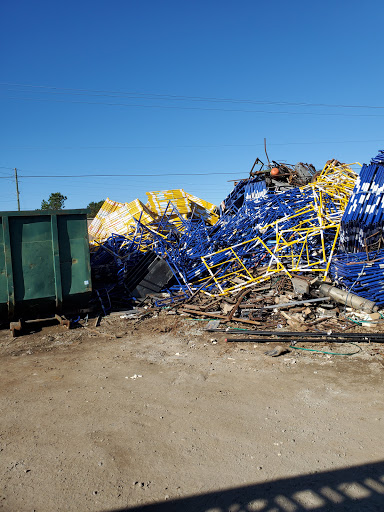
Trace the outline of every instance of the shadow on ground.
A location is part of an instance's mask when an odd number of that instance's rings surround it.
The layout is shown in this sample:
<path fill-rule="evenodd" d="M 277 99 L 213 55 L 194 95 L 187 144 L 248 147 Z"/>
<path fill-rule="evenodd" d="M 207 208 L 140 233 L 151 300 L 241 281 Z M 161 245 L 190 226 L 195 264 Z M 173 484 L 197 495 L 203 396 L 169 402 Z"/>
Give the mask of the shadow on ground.
<path fill-rule="evenodd" d="M 272 512 L 289 512 L 312 511 L 317 512 L 334 511 L 363 512 L 367 511 L 384 512 L 384 461 L 341 469 L 315 473 L 230 489 L 145 505 L 116 510 L 112 512 L 249 512 L 253 511 Z"/>

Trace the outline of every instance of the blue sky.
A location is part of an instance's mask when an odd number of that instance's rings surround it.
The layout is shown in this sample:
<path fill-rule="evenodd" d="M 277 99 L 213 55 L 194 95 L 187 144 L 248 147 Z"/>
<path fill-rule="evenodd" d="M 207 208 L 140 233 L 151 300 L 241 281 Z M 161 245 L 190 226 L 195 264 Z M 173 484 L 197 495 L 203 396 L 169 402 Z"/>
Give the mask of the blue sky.
<path fill-rule="evenodd" d="M 51 192 L 59 191 L 68 196 L 66 208 L 80 208 L 106 197 L 119 201 L 146 200 L 145 191 L 180 188 L 218 204 L 232 188 L 228 180 L 246 177 L 256 157 L 265 161 L 263 138 L 267 137 L 269 158 L 290 163 L 305 161 L 321 168 L 330 157 L 349 162 L 366 162 L 384 146 L 384 113 L 382 56 L 384 44 L 377 23 L 384 13 L 383 3 L 378 1 L 268 2 L 244 1 L 81 1 L 15 1 L 1 3 L 0 11 L 0 210 L 12 210 L 17 208 L 12 168 L 19 168 L 21 209 L 36 209 Z M 84 174 L 128 174 L 121 177 L 75 177 Z"/>

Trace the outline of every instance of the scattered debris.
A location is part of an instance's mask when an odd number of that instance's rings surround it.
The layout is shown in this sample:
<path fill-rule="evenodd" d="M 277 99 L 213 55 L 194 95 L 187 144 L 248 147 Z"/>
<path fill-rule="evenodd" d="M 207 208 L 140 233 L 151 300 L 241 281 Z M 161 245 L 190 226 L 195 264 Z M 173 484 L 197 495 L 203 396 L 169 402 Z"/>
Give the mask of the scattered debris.
<path fill-rule="evenodd" d="M 266 353 L 264 354 L 272 357 L 277 357 L 284 354 L 288 353 L 290 351 L 286 348 L 284 347 L 277 345 L 279 346 L 274 347 L 274 349 L 264 352 Z"/>
<path fill-rule="evenodd" d="M 214 330 L 218 328 L 220 324 L 220 320 L 210 320 L 207 325 L 206 330 Z"/>

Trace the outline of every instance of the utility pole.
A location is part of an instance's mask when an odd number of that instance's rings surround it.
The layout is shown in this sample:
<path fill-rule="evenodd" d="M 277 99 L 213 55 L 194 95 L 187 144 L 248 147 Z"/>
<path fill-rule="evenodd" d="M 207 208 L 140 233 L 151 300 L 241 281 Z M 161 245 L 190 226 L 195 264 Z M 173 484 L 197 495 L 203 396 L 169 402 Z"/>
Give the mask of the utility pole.
<path fill-rule="evenodd" d="M 15 174 L 16 192 L 17 195 L 18 211 L 20 211 L 20 203 L 19 192 L 18 181 L 17 168 L 14 169 Z"/>

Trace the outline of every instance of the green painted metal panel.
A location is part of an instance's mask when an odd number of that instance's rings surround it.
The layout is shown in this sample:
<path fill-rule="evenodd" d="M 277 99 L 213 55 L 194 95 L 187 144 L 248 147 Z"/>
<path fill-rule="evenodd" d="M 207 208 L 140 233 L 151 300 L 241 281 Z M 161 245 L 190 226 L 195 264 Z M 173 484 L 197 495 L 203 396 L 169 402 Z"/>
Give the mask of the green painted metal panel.
<path fill-rule="evenodd" d="M 83 293 L 91 291 L 89 247 L 88 232 L 87 223 L 79 216 L 74 215 L 70 216 L 63 216 L 58 217 L 58 228 L 60 255 L 63 294 L 63 298 L 70 296 L 74 294 Z"/>
<path fill-rule="evenodd" d="M 77 305 L 85 306 L 91 293 L 91 278 L 87 222 L 87 210 L 10 212 L 0 212 L 0 320 L 4 320 L 4 311 L 8 310 L 8 318 L 16 318 L 22 316 L 37 316 L 45 312 L 60 313 Z"/>
<path fill-rule="evenodd" d="M 0 304 L 6 304 L 8 300 L 7 283 L 7 279 L 5 263 L 4 237 L 3 234 L 3 224 L 1 216 L 0 219 Z"/>
<path fill-rule="evenodd" d="M 46 215 L 42 215 L 31 218 L 27 216 L 21 217 L 8 217 L 9 221 L 10 237 L 15 301 L 19 303 L 23 301 L 46 298 L 55 296 L 54 273 L 52 247 L 51 222 L 50 216 Z"/>

